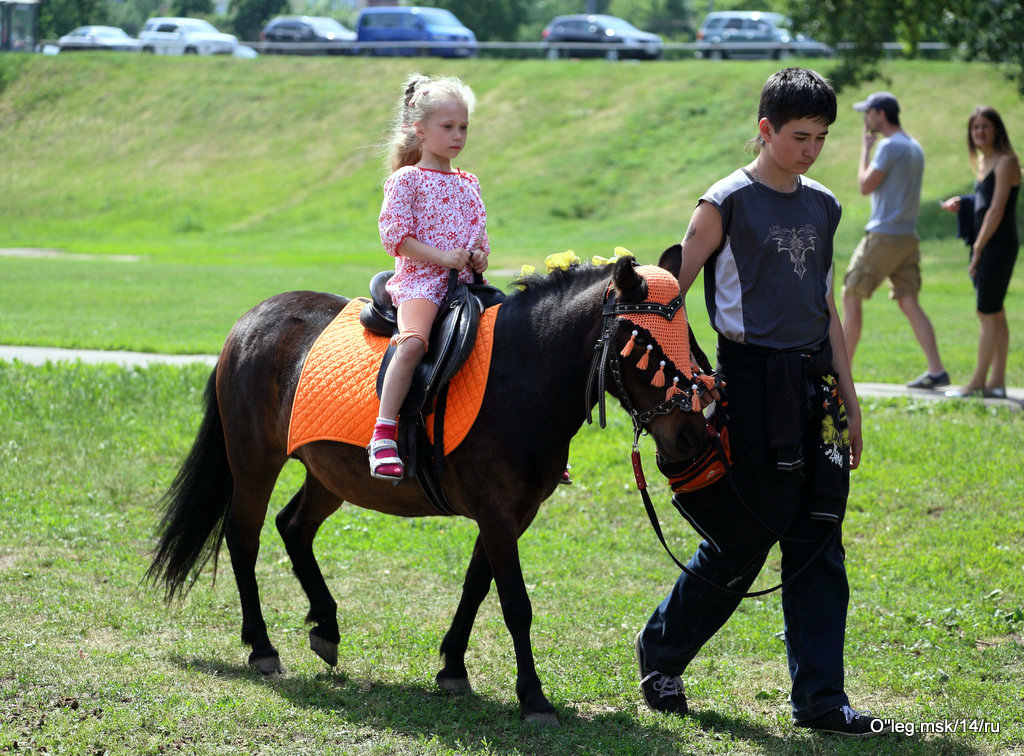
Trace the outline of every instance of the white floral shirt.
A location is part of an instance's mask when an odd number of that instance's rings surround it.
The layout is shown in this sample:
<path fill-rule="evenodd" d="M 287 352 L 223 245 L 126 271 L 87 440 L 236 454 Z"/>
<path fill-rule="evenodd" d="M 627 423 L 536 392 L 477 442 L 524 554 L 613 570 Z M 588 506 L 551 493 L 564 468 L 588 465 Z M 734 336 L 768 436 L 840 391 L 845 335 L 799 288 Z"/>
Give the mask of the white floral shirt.
<path fill-rule="evenodd" d="M 399 254 L 398 249 L 405 239 L 411 237 L 442 250 L 471 249 L 477 254 L 489 255 L 490 251 L 486 227 L 486 213 L 477 176 L 463 171 L 446 172 L 411 166 L 396 170 L 384 183 L 384 198 L 379 219 L 380 238 L 386 251 L 395 258 L 396 273 L 385 286 L 396 306 L 407 299 L 422 298 L 441 304 L 447 291 L 448 269 L 435 264 L 411 259 Z M 468 264 L 459 274 L 459 280 L 468 283 L 473 281 L 473 270 Z"/>

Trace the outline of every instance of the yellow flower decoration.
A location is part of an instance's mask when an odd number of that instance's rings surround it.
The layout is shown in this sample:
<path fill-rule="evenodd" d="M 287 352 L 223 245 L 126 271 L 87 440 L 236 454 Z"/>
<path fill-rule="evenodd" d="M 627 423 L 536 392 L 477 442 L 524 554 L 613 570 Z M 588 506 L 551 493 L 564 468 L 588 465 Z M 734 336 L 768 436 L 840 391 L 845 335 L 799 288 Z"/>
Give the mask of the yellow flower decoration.
<path fill-rule="evenodd" d="M 594 265 L 601 265 L 612 264 L 620 257 L 635 257 L 632 252 L 625 248 L 617 245 L 614 249 L 614 253 L 611 258 L 607 258 L 597 255 L 593 256 L 591 262 Z"/>
<path fill-rule="evenodd" d="M 562 252 L 549 255 L 545 258 L 545 262 L 547 271 L 549 273 L 556 269 L 566 270 L 573 265 L 578 265 L 582 262 L 572 249 Z"/>

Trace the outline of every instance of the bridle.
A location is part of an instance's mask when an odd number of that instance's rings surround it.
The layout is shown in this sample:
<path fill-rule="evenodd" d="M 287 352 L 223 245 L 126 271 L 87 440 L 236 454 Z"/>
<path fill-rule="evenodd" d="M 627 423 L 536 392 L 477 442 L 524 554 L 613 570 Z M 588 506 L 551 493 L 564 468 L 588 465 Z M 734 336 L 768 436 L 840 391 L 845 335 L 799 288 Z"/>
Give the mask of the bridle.
<path fill-rule="evenodd" d="M 617 387 L 620 401 L 632 420 L 634 432 L 631 459 L 636 484 L 652 526 L 664 549 L 679 568 L 689 576 L 723 593 L 742 598 L 757 597 L 773 592 L 802 573 L 817 559 L 838 529 L 838 523 L 821 542 L 816 552 L 788 579 L 770 588 L 752 592 L 741 592 L 722 586 L 695 572 L 676 557 L 667 543 L 647 488 L 639 447 L 639 439 L 654 418 L 677 410 L 685 412 L 700 412 L 714 403 L 714 412 L 704 420 L 710 443 L 703 451 L 691 460 L 680 463 L 671 463 L 658 459 L 659 470 L 669 480 L 675 497 L 709 486 L 724 476 L 729 480 L 738 499 L 757 523 L 781 540 L 782 536 L 764 525 L 742 497 L 730 473 L 731 457 L 726 422 L 725 384 L 714 371 L 705 372 L 692 360 L 690 377 L 682 374 L 689 384 L 689 392 L 678 388 L 679 374 L 674 378 L 664 400 L 644 410 L 637 409 L 625 384 L 621 359 L 632 351 L 639 328 L 634 329 L 629 343 L 621 352 L 613 347 L 613 338 L 620 320 L 635 322 L 640 317 L 650 324 L 651 313 L 671 324 L 678 313 L 683 309 L 683 316 L 679 321 L 688 343 L 689 331 L 681 293 L 665 302 L 653 301 L 650 291 L 643 302 L 621 302 L 610 283 L 604 294 L 601 334 L 594 347 L 585 393 L 588 425 L 593 423 L 592 402 L 596 381 L 599 427 L 606 428 L 606 374 L 611 373 Z M 650 328 L 647 353 L 657 344 L 664 355 L 666 351 Z M 648 368 L 645 354 L 641 359 L 642 369 Z"/>
<path fill-rule="evenodd" d="M 610 372 L 615 381 L 621 402 L 633 421 L 636 438 L 645 430 L 647 424 L 657 416 L 670 413 L 678 409 L 684 412 L 698 412 L 713 401 L 709 392 L 721 389 L 722 384 L 714 374 L 703 373 L 698 365 L 676 365 L 678 370 L 690 368 L 691 374 L 688 378 L 685 373 L 675 376 L 664 400 L 642 411 L 636 408 L 623 379 L 621 357 L 628 356 L 639 330 L 632 331 L 634 337 L 622 352 L 611 347 L 618 320 L 623 319 L 637 325 L 633 316 L 659 315 L 669 325 L 682 310 L 684 315 L 675 323 L 684 333 L 676 338 L 689 339 L 689 330 L 686 322 L 682 295 L 678 293 L 668 301 L 660 302 L 651 299 L 658 295 L 649 293 L 643 302 L 623 302 L 618 300 L 611 283 L 604 294 L 601 335 L 595 345 L 586 387 L 587 423 L 593 423 L 591 400 L 596 382 L 600 428 L 606 427 L 605 376 Z M 667 357 L 665 346 L 658 343 L 657 334 L 649 333 L 648 352 L 657 344 Z M 690 391 L 684 391 L 677 386 L 681 376 L 688 379 Z M 647 368 L 646 355 L 640 359 L 641 369 Z M 650 266 L 641 266 L 650 273 Z M 666 271 L 661 271 L 667 276 L 672 275 Z"/>

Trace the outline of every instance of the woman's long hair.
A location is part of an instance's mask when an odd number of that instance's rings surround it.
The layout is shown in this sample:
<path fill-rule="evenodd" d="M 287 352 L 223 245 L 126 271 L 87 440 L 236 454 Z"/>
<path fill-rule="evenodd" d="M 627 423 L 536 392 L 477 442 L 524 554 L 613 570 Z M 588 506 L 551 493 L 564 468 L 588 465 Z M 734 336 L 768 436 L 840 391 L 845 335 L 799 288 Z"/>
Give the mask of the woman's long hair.
<path fill-rule="evenodd" d="M 983 117 L 993 124 L 995 131 L 994 147 L 1000 154 L 1010 154 L 1016 156 L 1003 121 L 998 112 L 991 106 L 978 105 L 972 112 L 967 122 L 967 143 L 972 162 L 977 160 L 977 149 L 971 136 L 971 127 L 976 117 Z"/>

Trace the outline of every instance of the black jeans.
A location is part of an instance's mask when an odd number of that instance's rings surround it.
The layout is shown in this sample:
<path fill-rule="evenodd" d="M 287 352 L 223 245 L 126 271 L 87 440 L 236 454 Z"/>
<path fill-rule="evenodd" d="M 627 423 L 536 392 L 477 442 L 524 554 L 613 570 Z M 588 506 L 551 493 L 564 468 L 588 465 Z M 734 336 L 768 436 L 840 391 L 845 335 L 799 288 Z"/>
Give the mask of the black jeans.
<path fill-rule="evenodd" d="M 744 593 L 754 581 L 777 534 L 782 534 L 781 594 L 789 670 L 792 683 L 791 698 L 794 720 L 806 720 L 849 703 L 844 690 L 844 644 L 849 594 L 840 529 L 835 525 L 810 518 L 820 503 L 812 464 L 798 471 L 779 471 L 776 464 L 777 456 L 767 439 L 765 403 L 773 400 L 765 361 L 728 354 L 719 349 L 719 369 L 726 382 L 733 414 L 729 422 L 734 465 L 732 473 L 736 489 L 724 479 L 709 487 L 702 503 L 710 511 L 716 509 L 739 529 L 745 521 L 752 536 L 735 540 L 725 537 L 716 544 L 721 552 L 704 540 L 687 566 L 716 585 L 728 585 L 732 592 Z M 724 625 L 741 600 L 683 572 L 642 630 L 641 643 L 646 665 L 665 674 L 680 675 L 708 640 Z M 804 421 L 804 453 L 813 453 L 814 434 L 820 432 L 813 421 Z"/>

